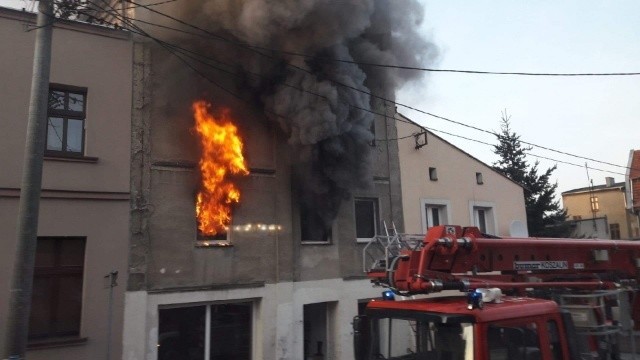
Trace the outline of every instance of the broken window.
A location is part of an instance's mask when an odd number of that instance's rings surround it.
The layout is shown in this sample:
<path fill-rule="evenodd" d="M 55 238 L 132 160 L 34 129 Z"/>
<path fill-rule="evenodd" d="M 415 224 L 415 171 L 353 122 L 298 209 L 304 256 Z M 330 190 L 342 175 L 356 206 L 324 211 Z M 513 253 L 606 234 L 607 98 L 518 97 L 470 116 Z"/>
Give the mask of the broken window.
<path fill-rule="evenodd" d="M 302 242 L 309 242 L 316 243 L 320 242 L 327 243 L 331 241 L 331 229 L 329 224 L 313 209 L 301 202 L 300 207 L 300 215 L 301 237 Z"/>

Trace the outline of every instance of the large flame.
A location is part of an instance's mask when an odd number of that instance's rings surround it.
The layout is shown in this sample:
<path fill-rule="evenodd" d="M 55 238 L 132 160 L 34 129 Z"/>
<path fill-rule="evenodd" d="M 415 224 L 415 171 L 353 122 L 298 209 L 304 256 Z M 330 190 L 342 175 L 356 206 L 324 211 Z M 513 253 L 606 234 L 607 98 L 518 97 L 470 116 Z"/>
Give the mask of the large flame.
<path fill-rule="evenodd" d="M 242 153 L 243 145 L 236 126 L 232 123 L 228 109 L 223 111 L 215 118 L 209 111 L 211 105 L 204 101 L 195 101 L 192 106 L 196 125 L 195 129 L 201 141 L 202 154 L 199 163 L 199 167 L 201 175 L 201 189 L 197 195 L 196 204 L 196 214 L 198 222 L 198 228 L 203 235 L 210 236 L 225 232 L 231 221 L 231 205 L 240 201 L 240 190 L 229 180 L 229 175 L 245 175 L 249 173 Z"/>

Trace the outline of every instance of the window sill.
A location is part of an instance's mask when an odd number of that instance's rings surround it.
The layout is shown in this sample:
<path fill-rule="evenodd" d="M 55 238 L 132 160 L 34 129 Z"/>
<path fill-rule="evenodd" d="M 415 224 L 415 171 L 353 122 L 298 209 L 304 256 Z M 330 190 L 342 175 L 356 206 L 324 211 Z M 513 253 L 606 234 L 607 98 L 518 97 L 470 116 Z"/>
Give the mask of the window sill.
<path fill-rule="evenodd" d="M 230 248 L 234 246 L 230 241 L 222 240 L 198 240 L 195 245 L 196 248 Z"/>
<path fill-rule="evenodd" d="M 356 238 L 356 243 L 363 244 L 367 244 L 373 240 L 373 238 Z"/>
<path fill-rule="evenodd" d="M 321 241 L 301 241 L 301 244 L 304 245 L 332 245 L 332 243 L 331 242 Z"/>
<path fill-rule="evenodd" d="M 49 155 L 45 154 L 44 159 L 45 160 L 49 161 L 72 162 L 93 163 L 97 163 L 99 159 L 96 157 L 79 156 L 79 157 L 64 156 L 56 155 Z"/>
<path fill-rule="evenodd" d="M 35 350 L 52 348 L 73 346 L 77 346 L 85 344 L 88 342 L 88 337 L 83 337 L 71 336 L 69 337 L 55 337 L 43 339 L 33 340 L 29 341 L 27 347 L 28 350 Z"/>

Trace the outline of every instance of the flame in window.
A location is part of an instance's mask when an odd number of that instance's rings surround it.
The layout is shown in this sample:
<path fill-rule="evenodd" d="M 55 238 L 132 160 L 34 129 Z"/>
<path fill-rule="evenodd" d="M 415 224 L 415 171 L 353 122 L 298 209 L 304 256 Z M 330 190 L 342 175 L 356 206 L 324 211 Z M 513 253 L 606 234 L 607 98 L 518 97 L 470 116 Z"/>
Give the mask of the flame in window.
<path fill-rule="evenodd" d="M 215 116 L 210 112 L 211 104 L 204 101 L 195 101 L 192 106 L 195 122 L 195 129 L 200 141 L 202 153 L 199 163 L 201 178 L 200 190 L 197 195 L 196 202 L 196 215 L 198 223 L 198 228 L 203 235 L 208 236 L 226 232 L 231 221 L 231 215 L 232 205 L 240 201 L 240 189 L 233 183 L 234 175 L 245 175 L 249 174 L 242 152 L 243 144 L 236 127 L 232 121 L 229 110 L 224 110 Z"/>

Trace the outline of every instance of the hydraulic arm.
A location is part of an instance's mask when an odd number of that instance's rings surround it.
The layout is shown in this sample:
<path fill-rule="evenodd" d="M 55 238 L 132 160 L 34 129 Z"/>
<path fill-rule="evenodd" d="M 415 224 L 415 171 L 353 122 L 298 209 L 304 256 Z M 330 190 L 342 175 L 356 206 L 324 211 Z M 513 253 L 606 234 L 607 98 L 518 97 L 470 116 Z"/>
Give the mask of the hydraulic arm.
<path fill-rule="evenodd" d="M 533 238 L 489 238 L 481 234 L 476 227 L 464 228 L 457 226 L 438 226 L 430 229 L 420 245 L 401 247 L 401 240 L 393 242 L 398 250 L 394 252 L 385 252 L 387 258 L 368 270 L 368 275 L 374 282 L 389 287 L 400 294 L 415 294 L 457 289 L 464 291 L 470 289 L 493 287 L 512 289 L 562 287 L 576 289 L 606 289 L 624 286 L 635 286 L 639 277 L 640 255 L 640 242 L 615 240 Z"/>

